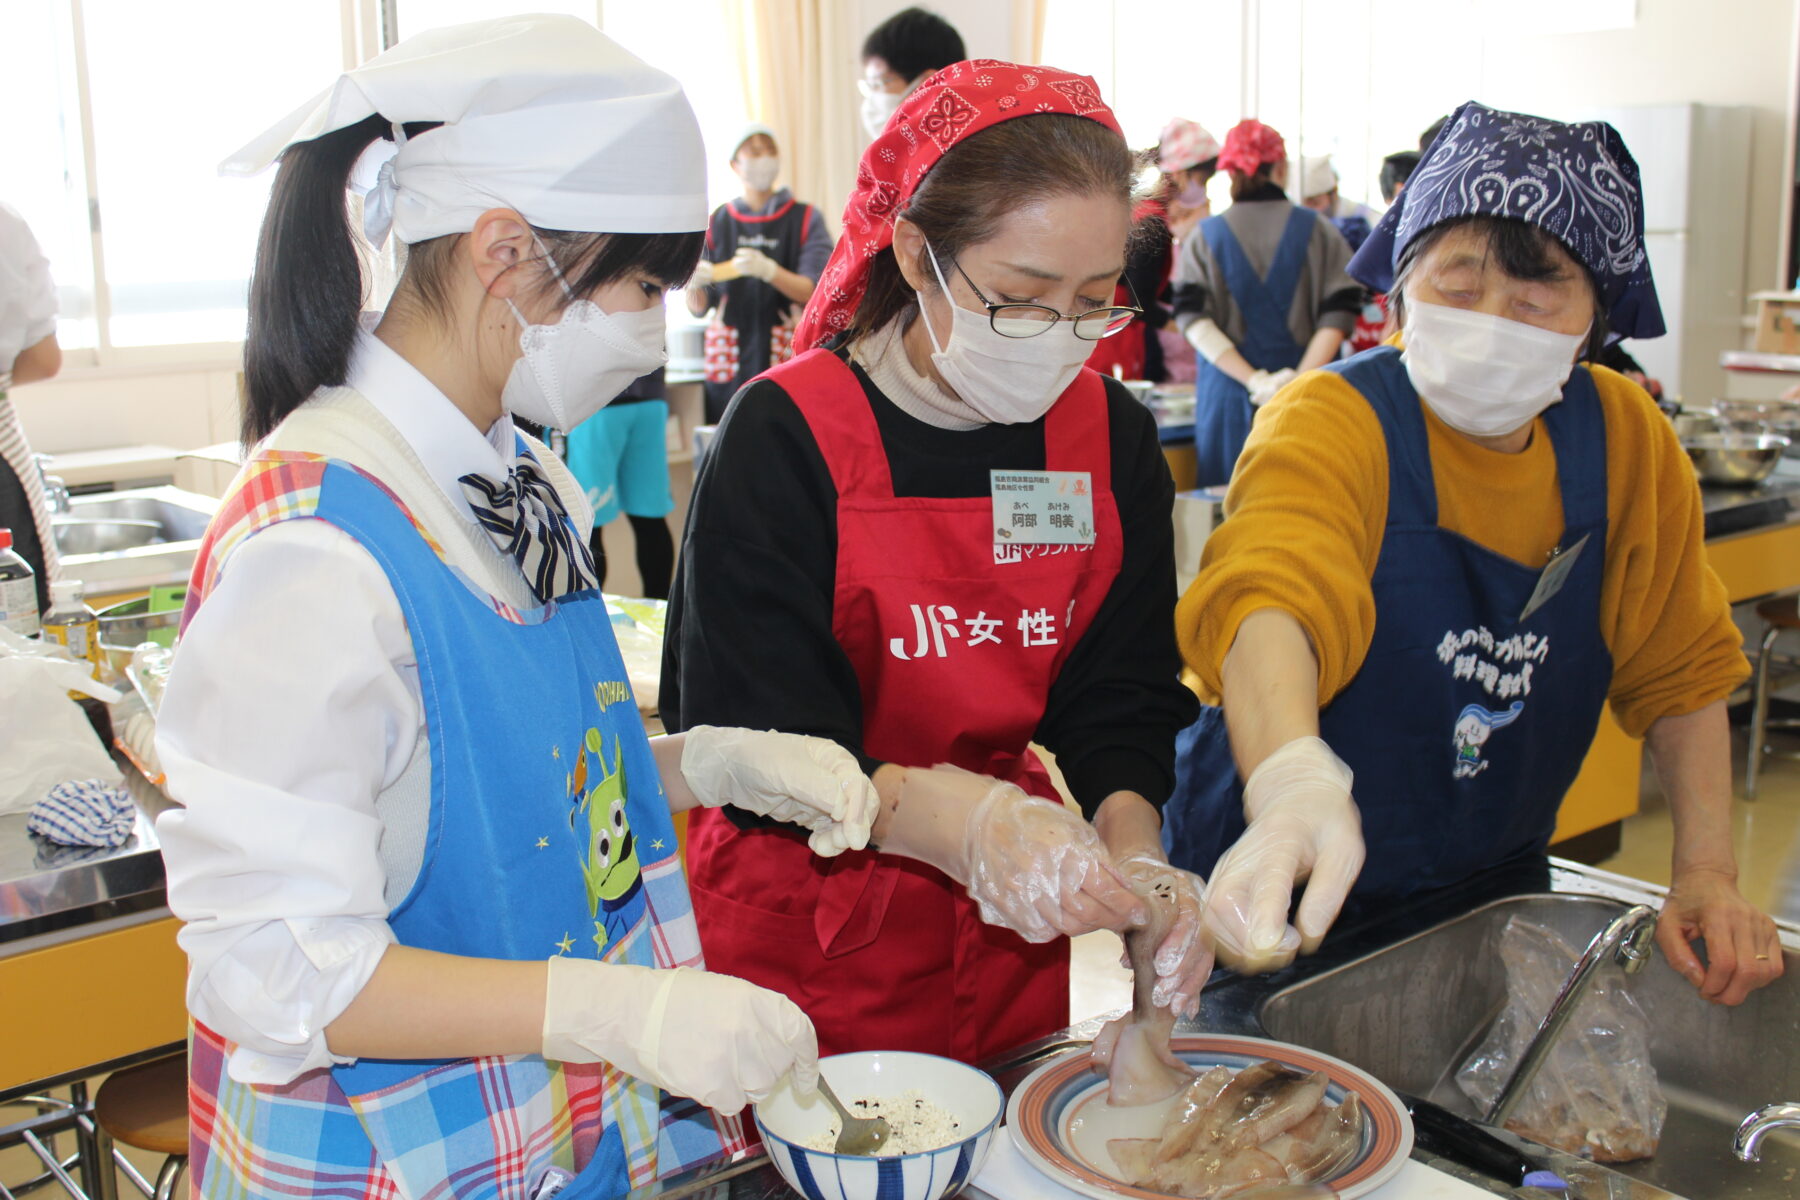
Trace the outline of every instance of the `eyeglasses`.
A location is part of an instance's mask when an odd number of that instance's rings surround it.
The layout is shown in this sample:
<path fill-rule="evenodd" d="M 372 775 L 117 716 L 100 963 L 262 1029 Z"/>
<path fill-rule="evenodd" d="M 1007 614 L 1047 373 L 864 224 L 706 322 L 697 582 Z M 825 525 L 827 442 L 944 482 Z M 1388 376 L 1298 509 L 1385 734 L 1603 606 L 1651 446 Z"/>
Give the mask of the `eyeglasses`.
<path fill-rule="evenodd" d="M 1058 321 L 1071 320 L 1075 337 L 1089 341 L 1098 341 L 1122 331 L 1143 312 L 1133 287 L 1125 280 L 1135 306 L 1104 306 L 1070 317 L 1049 306 L 1025 303 L 996 303 L 989 301 L 958 263 L 952 264 L 987 310 L 993 330 L 1002 336 L 1019 339 L 1035 337 L 1051 329 Z"/>

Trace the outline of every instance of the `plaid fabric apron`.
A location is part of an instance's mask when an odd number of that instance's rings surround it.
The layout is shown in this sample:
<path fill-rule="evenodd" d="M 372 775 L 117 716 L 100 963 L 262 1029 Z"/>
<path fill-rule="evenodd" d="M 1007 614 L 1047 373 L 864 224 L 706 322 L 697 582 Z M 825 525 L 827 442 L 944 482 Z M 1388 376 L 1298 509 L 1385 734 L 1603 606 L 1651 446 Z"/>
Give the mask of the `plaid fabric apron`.
<path fill-rule="evenodd" d="M 392 493 L 366 472 L 313 455 L 268 451 L 249 462 L 217 515 L 197 559 L 184 624 L 203 603 L 233 548 L 261 530 L 292 519 L 323 519 L 354 537 L 382 566 L 400 604 L 416 654 L 430 740 L 432 796 L 426 855 L 416 884 L 388 917 L 401 944 L 457 954 L 529 961 L 566 953 L 655 967 L 703 966 L 667 803 L 600 595 L 590 590 L 523 613 L 473 589 Z M 467 1197 L 612 1196 L 743 1146 L 739 1125 L 605 1065 L 564 1065 L 533 1056 L 432 1061 L 359 1061 L 273 1087 L 238 1083 L 226 1071 L 231 1044 L 196 1024 L 190 1054 L 192 1166 L 197 1194 L 209 1197 Z"/>

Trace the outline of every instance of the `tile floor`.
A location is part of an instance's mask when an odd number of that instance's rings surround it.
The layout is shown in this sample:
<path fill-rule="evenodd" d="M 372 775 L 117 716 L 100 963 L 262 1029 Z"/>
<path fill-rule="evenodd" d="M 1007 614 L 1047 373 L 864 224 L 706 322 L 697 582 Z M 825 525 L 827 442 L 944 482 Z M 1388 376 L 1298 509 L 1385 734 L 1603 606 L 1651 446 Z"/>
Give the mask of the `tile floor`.
<path fill-rule="evenodd" d="M 1800 761 L 1768 758 L 1756 802 L 1741 799 L 1744 739 L 1740 732 L 1734 739 L 1734 773 L 1740 791 L 1733 804 L 1733 825 L 1743 890 L 1752 901 L 1789 920 L 1800 921 Z M 1115 934 L 1100 933 L 1074 939 L 1070 1020 L 1076 1021 L 1125 1008 L 1130 1002 L 1130 974 L 1119 965 L 1121 946 Z M 1603 865 L 1612 870 L 1666 884 L 1673 836 L 1669 812 L 1651 771 L 1646 771 L 1641 812 L 1624 823 L 1622 850 Z M 37 1174 L 37 1162 L 22 1146 L 0 1151 L 0 1183 L 10 1184 Z M 152 1179 L 160 1164 L 149 1155 L 127 1150 L 137 1167 Z M 0 1125 L 23 1115 L 19 1109 L 0 1107 Z M 1800 749 L 1800 738 L 1778 739 L 1777 744 Z M 121 1195 L 136 1194 L 121 1179 Z M 41 1194 L 56 1195 L 54 1187 Z"/>

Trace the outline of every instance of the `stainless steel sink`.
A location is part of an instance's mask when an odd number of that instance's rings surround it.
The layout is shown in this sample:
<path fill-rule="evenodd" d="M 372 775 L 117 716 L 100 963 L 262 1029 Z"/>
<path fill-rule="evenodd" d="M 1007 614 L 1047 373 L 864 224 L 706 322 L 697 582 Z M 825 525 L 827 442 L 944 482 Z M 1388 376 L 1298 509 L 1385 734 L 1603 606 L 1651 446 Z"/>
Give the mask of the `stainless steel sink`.
<path fill-rule="evenodd" d="M 1324 1051 L 1361 1066 L 1398 1089 L 1424 1096 L 1472 1118 L 1475 1110 L 1454 1083 L 1455 1071 L 1495 1018 L 1505 998 L 1505 980 L 1497 949 L 1501 929 L 1515 913 L 1553 928 L 1578 948 L 1625 906 L 1591 896 L 1543 895 L 1497 901 L 1389 947 L 1278 992 L 1264 1003 L 1259 1017 L 1270 1036 Z M 1785 976 L 1735 1009 L 1709 1005 L 1658 956 L 1630 985 L 1653 1025 L 1652 1058 L 1670 1107 L 1656 1158 L 1615 1169 L 1692 1200 L 1716 1197 L 1794 1197 L 1800 1194 L 1800 1137 L 1785 1131 L 1768 1136 L 1760 1164 L 1741 1164 L 1731 1155 L 1734 1130 L 1743 1116 L 1767 1102 L 1800 1098 L 1800 954 L 1787 950 Z"/>
<path fill-rule="evenodd" d="M 169 542 L 197 539 L 203 536 L 210 517 L 210 510 L 181 502 L 180 496 L 157 493 L 172 493 L 176 489 L 158 488 L 138 492 L 75 497 L 68 512 L 57 519 L 70 521 L 91 520 L 149 522 L 159 527 L 160 540 Z"/>
<path fill-rule="evenodd" d="M 135 547 L 159 544 L 169 541 L 163 526 L 156 521 L 58 517 L 53 522 L 53 535 L 59 552 L 64 555 L 99 554 L 114 553 Z"/>
<path fill-rule="evenodd" d="M 138 590 L 161 584 L 179 583 L 187 578 L 207 526 L 218 505 L 217 499 L 165 485 L 132 490 L 73 497 L 68 510 L 53 516 L 54 535 L 62 555 L 64 576 L 85 581 L 89 594 Z"/>

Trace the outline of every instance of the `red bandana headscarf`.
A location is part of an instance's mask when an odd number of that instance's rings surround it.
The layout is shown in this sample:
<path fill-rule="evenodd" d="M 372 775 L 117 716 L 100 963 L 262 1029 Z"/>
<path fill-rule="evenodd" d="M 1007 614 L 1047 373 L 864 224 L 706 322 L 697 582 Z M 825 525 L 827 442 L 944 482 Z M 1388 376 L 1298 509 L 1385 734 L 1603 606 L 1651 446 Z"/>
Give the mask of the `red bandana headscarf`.
<path fill-rule="evenodd" d="M 931 167 L 956 143 L 1002 121 L 1049 112 L 1086 117 L 1123 136 L 1117 122 L 1092 78 L 1045 67 L 1019 65 L 992 59 L 977 59 L 949 65 L 919 84 L 862 156 L 856 185 L 843 212 L 843 231 L 803 315 L 794 339 L 797 352 L 810 349 L 848 328 L 866 290 L 872 259 L 892 243 L 894 222 Z"/>
<path fill-rule="evenodd" d="M 1287 156 L 1284 141 L 1280 134 L 1272 128 L 1254 119 L 1246 119 L 1241 121 L 1228 132 L 1218 159 L 1218 169 L 1252 175 L 1261 165 L 1282 161 Z"/>

